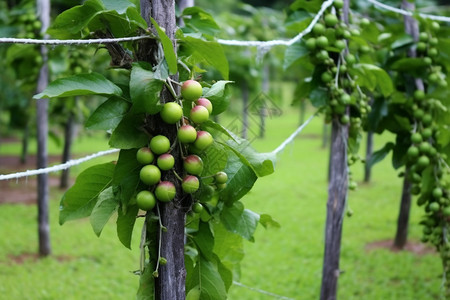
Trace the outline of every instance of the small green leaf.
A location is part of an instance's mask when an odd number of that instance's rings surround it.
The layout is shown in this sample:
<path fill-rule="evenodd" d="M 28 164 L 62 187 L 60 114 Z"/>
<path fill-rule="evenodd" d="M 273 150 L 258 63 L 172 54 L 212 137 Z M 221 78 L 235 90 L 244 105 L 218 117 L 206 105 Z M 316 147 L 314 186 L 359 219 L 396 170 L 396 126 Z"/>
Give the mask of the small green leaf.
<path fill-rule="evenodd" d="M 211 261 L 212 259 L 214 243 L 214 237 L 209 225 L 209 223 L 207 223 L 200 221 L 198 230 L 193 237 L 193 240 L 201 254 L 207 259 Z"/>
<path fill-rule="evenodd" d="M 365 87 L 372 91 L 374 91 L 377 86 L 381 93 L 386 97 L 390 95 L 394 90 L 393 84 L 390 76 L 386 71 L 374 65 L 370 64 L 357 64 L 352 70 L 359 75 L 356 81 L 360 86 Z"/>
<path fill-rule="evenodd" d="M 65 78 L 58 79 L 49 84 L 47 88 L 41 93 L 34 96 L 34 99 L 77 96 L 85 95 L 122 96 L 122 90 L 116 85 L 107 79 L 102 75 L 98 73 L 90 73 L 88 74 L 80 74 Z"/>
<path fill-rule="evenodd" d="M 200 32 L 207 35 L 213 36 L 220 31 L 220 27 L 217 24 L 212 16 L 208 13 L 199 7 L 188 7 L 184 9 L 181 16 L 183 19 L 186 27 L 191 29 L 195 32 Z"/>
<path fill-rule="evenodd" d="M 99 106 L 97 108 L 86 121 L 85 127 L 89 129 L 93 129 L 110 130 L 115 129 L 129 109 L 131 105 L 128 102 L 121 98 L 113 96 Z"/>
<path fill-rule="evenodd" d="M 102 191 L 98 197 L 98 200 L 90 216 L 90 222 L 94 231 L 98 237 L 101 233 L 104 227 L 110 218 L 117 209 L 119 204 L 118 201 L 113 192 L 113 187 L 109 187 Z"/>
<path fill-rule="evenodd" d="M 144 122 L 144 115 L 135 115 L 129 113 L 121 121 L 113 132 L 111 136 L 109 141 L 109 145 L 114 148 L 127 149 L 135 148 L 139 148 L 144 146 L 148 144 L 149 140 L 148 136 L 142 130 L 142 126 Z"/>
<path fill-rule="evenodd" d="M 158 34 L 161 43 L 163 47 L 165 59 L 168 63 L 169 69 L 170 74 L 176 74 L 177 72 L 177 59 L 173 44 L 171 40 L 159 26 L 156 21 L 152 18 L 151 17 L 151 22 L 155 28 Z"/>
<path fill-rule="evenodd" d="M 115 167 L 114 163 L 106 163 L 93 166 L 79 174 L 74 185 L 65 193 L 60 203 L 60 211 L 59 220 L 60 224 L 63 224 L 67 221 L 86 217 L 90 215 L 94 207 L 101 192 L 108 188 L 111 184 L 113 172 Z"/>
<path fill-rule="evenodd" d="M 306 56 L 310 53 L 306 46 L 305 46 L 303 41 L 301 41 L 288 46 L 285 52 L 284 57 L 283 69 L 286 70 L 295 63 L 301 58 Z"/>
<path fill-rule="evenodd" d="M 259 222 L 262 226 L 266 228 L 266 229 L 272 227 L 276 228 L 280 228 L 281 226 L 278 222 L 273 219 L 270 215 L 266 214 L 261 214 L 260 217 Z"/>
<path fill-rule="evenodd" d="M 212 115 L 216 115 L 221 113 L 226 110 L 229 104 L 228 96 L 226 98 L 226 85 L 234 81 L 228 81 L 220 80 L 215 83 L 209 88 L 203 88 L 203 96 L 212 102 L 213 108 Z"/>
<path fill-rule="evenodd" d="M 127 248 L 131 249 L 131 243 L 134 225 L 135 225 L 136 219 L 139 209 L 136 205 L 129 205 L 124 213 L 123 209 L 118 209 L 118 216 L 116 224 L 117 226 L 117 234 L 120 241 Z"/>
<path fill-rule="evenodd" d="M 222 212 L 221 220 L 227 230 L 234 233 L 239 235 L 248 240 L 253 242 L 254 240 L 253 235 L 256 229 L 260 216 L 257 214 L 245 208 L 241 202 L 235 202 L 232 207 L 225 206 Z"/>
<path fill-rule="evenodd" d="M 136 159 L 136 155 L 137 149 L 132 149 L 126 150 L 122 149 L 119 154 L 119 157 L 117 161 L 113 176 L 113 180 L 112 182 L 113 186 L 117 187 L 117 195 L 123 205 L 128 205 L 131 198 L 134 194 L 140 181 L 139 173 L 142 166 L 138 163 Z"/>
<path fill-rule="evenodd" d="M 212 145 L 209 146 L 206 150 L 202 152 L 200 156 L 203 161 L 204 167 L 203 171 L 201 175 L 203 177 L 213 175 L 220 171 L 224 169 L 227 163 L 227 159 L 228 157 L 227 153 L 224 149 L 223 145 L 214 141 Z"/>
<path fill-rule="evenodd" d="M 144 267 L 143 273 L 140 275 L 139 286 L 136 297 L 137 300 L 154 300 L 155 298 L 155 279 L 152 274 L 154 270 L 154 267 L 152 263 L 146 263 Z"/>
<path fill-rule="evenodd" d="M 316 88 L 312 89 L 310 93 L 309 94 L 309 98 L 311 102 L 311 104 L 315 107 L 321 107 L 325 105 L 326 105 L 328 97 L 328 91 L 325 89 L 318 86 Z"/>
<path fill-rule="evenodd" d="M 155 74 L 149 70 L 150 66 L 143 63 L 133 65 L 130 78 L 130 94 L 133 105 L 131 109 L 132 113 L 144 113 L 155 114 L 159 112 L 161 108 L 160 101 L 160 93 L 164 84 L 164 81 L 155 78 Z"/>
<path fill-rule="evenodd" d="M 235 140 L 236 135 L 232 132 L 226 128 L 219 124 L 212 121 L 213 120 L 209 120 L 201 124 L 201 128 L 210 132 L 216 132 L 219 134 L 223 134 L 229 138 L 237 142 L 236 138 Z"/>

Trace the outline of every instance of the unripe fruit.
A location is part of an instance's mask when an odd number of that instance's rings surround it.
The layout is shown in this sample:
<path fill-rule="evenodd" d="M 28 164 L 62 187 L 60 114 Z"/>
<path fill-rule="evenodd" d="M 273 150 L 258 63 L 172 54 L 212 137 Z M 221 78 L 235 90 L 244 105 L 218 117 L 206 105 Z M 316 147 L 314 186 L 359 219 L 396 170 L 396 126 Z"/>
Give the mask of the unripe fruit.
<path fill-rule="evenodd" d="M 152 210 L 156 203 L 156 200 L 154 196 L 150 191 L 144 190 L 140 192 L 139 192 L 136 197 L 136 202 L 139 209 L 147 211 Z"/>
<path fill-rule="evenodd" d="M 312 30 L 314 34 L 319 35 L 321 35 L 325 33 L 325 29 L 326 30 L 324 25 L 320 23 L 316 23 L 318 24 L 314 25 L 313 30 Z"/>
<path fill-rule="evenodd" d="M 444 216 L 449 217 L 450 215 L 450 207 L 447 207 L 443 209 L 443 214 Z"/>
<path fill-rule="evenodd" d="M 192 143 L 196 140 L 197 136 L 197 132 L 195 128 L 193 126 L 189 125 L 184 125 L 180 127 L 177 133 L 178 140 L 183 144 Z"/>
<path fill-rule="evenodd" d="M 426 43 L 422 42 L 419 42 L 417 45 L 416 51 L 417 50 L 419 52 L 425 52 L 427 47 Z"/>
<path fill-rule="evenodd" d="M 356 63 L 356 57 L 352 54 L 348 54 L 345 59 L 348 65 L 354 65 L 352 64 Z"/>
<path fill-rule="evenodd" d="M 150 148 L 152 151 L 153 152 L 158 155 L 168 152 L 170 148 L 170 142 L 168 138 L 162 135 L 157 135 L 152 138 L 150 142 Z"/>
<path fill-rule="evenodd" d="M 209 118 L 209 113 L 207 108 L 201 105 L 196 105 L 195 107 L 191 109 L 190 114 L 190 119 L 195 123 L 199 124 L 204 122 L 208 120 Z"/>
<path fill-rule="evenodd" d="M 174 157 L 170 154 L 169 153 L 165 153 L 165 154 L 160 155 L 157 160 L 157 164 L 160 169 L 166 171 L 172 169 L 174 165 L 175 161 Z"/>
<path fill-rule="evenodd" d="M 190 194 L 194 193 L 198 190 L 199 186 L 199 180 L 196 176 L 188 175 L 183 179 L 182 183 L 182 187 L 183 191 Z"/>
<path fill-rule="evenodd" d="M 212 144 L 214 140 L 212 136 L 209 132 L 205 131 L 198 131 L 197 133 L 197 137 L 194 143 L 194 147 L 195 147 L 201 151 L 205 149 Z"/>
<path fill-rule="evenodd" d="M 204 98 L 200 98 L 196 101 L 194 102 L 198 105 L 200 105 L 206 107 L 210 115 L 212 112 L 213 108 L 212 104 L 209 99 Z"/>
<path fill-rule="evenodd" d="M 192 208 L 193 212 L 197 213 L 201 213 L 202 212 L 204 208 L 203 209 L 203 205 L 198 202 L 194 203 L 194 204 Z"/>
<path fill-rule="evenodd" d="M 169 103 L 165 103 L 160 113 L 160 115 L 164 122 L 168 123 L 169 124 L 174 124 L 179 121 L 182 117 L 183 115 L 183 111 L 180 105 L 174 102 L 167 102 Z"/>
<path fill-rule="evenodd" d="M 221 184 L 226 183 L 228 179 L 227 173 L 226 173 L 222 171 L 217 173 L 216 173 L 214 177 L 216 183 Z"/>
<path fill-rule="evenodd" d="M 438 43 L 438 39 L 435 37 L 434 37 L 430 39 L 429 44 L 432 46 L 436 46 Z"/>
<path fill-rule="evenodd" d="M 216 186 L 218 190 L 222 190 L 226 188 L 227 184 L 225 183 L 221 183 L 223 184 L 216 184 Z"/>
<path fill-rule="evenodd" d="M 339 21 L 336 15 L 332 14 L 327 14 L 324 18 L 325 24 L 330 27 L 334 27 Z"/>
<path fill-rule="evenodd" d="M 438 187 L 434 188 L 432 192 L 432 196 L 436 199 L 438 199 L 442 197 L 443 193 L 442 189 Z"/>
<path fill-rule="evenodd" d="M 343 7 L 343 0 L 335 0 L 333 4 L 335 8 L 339 9 Z"/>
<path fill-rule="evenodd" d="M 332 81 L 333 79 L 332 73 L 331 75 L 329 72 L 325 72 L 321 74 L 321 79 L 324 83 L 328 83 Z"/>
<path fill-rule="evenodd" d="M 139 149 L 136 154 L 136 158 L 139 163 L 145 165 L 150 164 L 153 162 L 154 158 L 154 156 L 149 147 L 143 147 Z"/>
<path fill-rule="evenodd" d="M 417 147 L 413 146 L 412 146 L 408 149 L 407 154 L 408 158 L 410 159 L 414 159 L 418 157 L 419 155 L 419 149 Z"/>
<path fill-rule="evenodd" d="M 428 37 L 429 38 L 427 33 L 425 32 L 421 32 L 419 35 L 419 39 L 421 42 L 425 42 L 428 41 Z"/>
<path fill-rule="evenodd" d="M 421 142 L 422 142 L 422 138 L 421 134 L 416 132 L 417 133 L 413 133 L 411 136 L 411 142 L 415 144 L 417 144 Z"/>
<path fill-rule="evenodd" d="M 321 36 L 316 39 L 316 45 L 321 48 L 324 48 L 328 46 L 328 41 L 327 37 L 323 36 Z"/>
<path fill-rule="evenodd" d="M 439 203 L 435 202 L 433 202 L 429 204 L 429 207 L 430 211 L 435 212 L 439 211 L 440 206 Z"/>
<path fill-rule="evenodd" d="M 169 181 L 161 181 L 157 186 L 155 189 L 155 195 L 157 199 L 163 202 L 168 202 L 174 199 L 176 194 L 176 189 L 173 183 Z"/>
<path fill-rule="evenodd" d="M 307 49 L 312 50 L 314 50 L 316 47 L 316 39 L 314 38 L 308 38 L 310 39 L 306 40 L 305 44 L 307 48 Z"/>
<path fill-rule="evenodd" d="M 433 119 L 431 115 L 432 114 L 424 114 L 423 119 L 422 117 L 422 122 L 424 125 L 428 125 L 432 123 Z"/>
<path fill-rule="evenodd" d="M 346 44 L 345 41 L 341 40 L 336 40 L 334 44 L 335 47 L 342 51 L 342 50 L 346 48 Z"/>
<path fill-rule="evenodd" d="M 140 177 L 141 181 L 148 185 L 152 185 L 157 183 L 160 181 L 161 175 L 159 168 L 153 165 L 146 165 L 141 169 L 140 173 Z"/>
<path fill-rule="evenodd" d="M 201 97 L 202 93 L 202 87 L 199 82 L 198 82 L 194 80 L 186 80 L 182 85 L 181 90 L 181 94 L 184 99 L 188 101 L 192 101 L 196 100 Z"/>
<path fill-rule="evenodd" d="M 342 115 L 340 119 L 341 124 L 345 125 L 349 123 L 350 121 L 350 119 L 348 115 Z"/>
<path fill-rule="evenodd" d="M 432 29 L 436 31 L 440 29 L 440 24 L 437 22 L 432 22 L 431 26 L 432 24 Z"/>
<path fill-rule="evenodd" d="M 430 161 L 428 157 L 424 155 L 420 156 L 417 162 L 417 166 L 421 169 L 425 168 L 426 167 L 430 164 Z"/>
<path fill-rule="evenodd" d="M 430 152 L 431 147 L 430 143 L 429 143 L 425 141 L 423 142 L 419 145 L 419 149 L 421 153 L 425 153 L 426 154 Z"/>
<path fill-rule="evenodd" d="M 432 129 L 430 128 L 425 128 L 422 132 L 422 137 L 425 139 L 427 139 L 431 137 L 432 135 Z"/>
<path fill-rule="evenodd" d="M 195 155 L 189 155 L 184 159 L 183 166 L 187 173 L 194 175 L 201 175 L 201 174 L 203 170 L 203 162 L 201 158 L 199 156 Z"/>

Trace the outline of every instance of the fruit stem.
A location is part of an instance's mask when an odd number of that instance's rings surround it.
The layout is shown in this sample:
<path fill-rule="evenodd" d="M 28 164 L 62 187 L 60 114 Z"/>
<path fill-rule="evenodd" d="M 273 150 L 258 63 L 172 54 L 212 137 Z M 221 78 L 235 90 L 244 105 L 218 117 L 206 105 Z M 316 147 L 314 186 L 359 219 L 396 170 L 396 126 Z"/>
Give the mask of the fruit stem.
<path fill-rule="evenodd" d="M 190 73 L 188 74 L 191 74 L 191 70 L 189 68 L 185 63 L 180 60 L 178 60 L 178 63 Z M 182 84 L 176 83 L 180 85 Z"/>
<path fill-rule="evenodd" d="M 161 222 L 161 216 L 160 211 L 159 204 L 158 202 L 156 206 L 157 208 L 158 217 L 159 225 L 159 233 L 158 256 L 156 265 L 155 269 L 154 274 L 158 274 L 158 271 L 160 262 L 161 254 L 162 236 L 163 227 L 164 227 Z"/>
<path fill-rule="evenodd" d="M 178 179 L 181 181 L 183 181 L 183 180 L 179 175 L 173 168 L 172 170 L 174 174 L 177 178 Z"/>
<path fill-rule="evenodd" d="M 166 87 L 167 87 L 174 98 L 175 100 L 177 99 L 177 95 L 172 85 L 171 84 L 171 80 L 169 80 L 169 77 L 165 82 Z"/>

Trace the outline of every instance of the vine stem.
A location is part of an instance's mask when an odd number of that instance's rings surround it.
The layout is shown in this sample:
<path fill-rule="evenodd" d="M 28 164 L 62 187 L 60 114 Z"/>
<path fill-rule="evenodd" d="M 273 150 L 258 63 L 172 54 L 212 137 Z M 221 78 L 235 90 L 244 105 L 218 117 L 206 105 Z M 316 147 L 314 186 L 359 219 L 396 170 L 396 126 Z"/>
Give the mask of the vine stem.
<path fill-rule="evenodd" d="M 181 181 L 183 181 L 183 180 L 179 175 L 174 169 L 172 169 L 173 173 L 177 178 L 178 179 Z"/>
<path fill-rule="evenodd" d="M 144 250 L 145 245 L 147 229 L 147 221 L 145 218 L 143 225 L 141 233 L 140 250 L 140 268 L 141 274 L 142 274 L 144 270 L 145 260 L 145 248 Z"/>
<path fill-rule="evenodd" d="M 160 262 L 161 255 L 162 237 L 163 228 L 165 228 L 162 224 L 161 219 L 161 215 L 159 205 L 159 203 L 158 202 L 156 206 L 157 208 L 158 216 L 159 228 L 159 232 L 158 251 L 158 256 L 156 265 L 155 269 L 153 273 L 158 275 L 158 271 Z"/>
<path fill-rule="evenodd" d="M 177 95 L 172 85 L 171 84 L 171 80 L 169 80 L 169 77 L 165 82 L 166 87 L 168 88 L 171 94 L 174 98 L 176 100 L 178 99 Z"/>

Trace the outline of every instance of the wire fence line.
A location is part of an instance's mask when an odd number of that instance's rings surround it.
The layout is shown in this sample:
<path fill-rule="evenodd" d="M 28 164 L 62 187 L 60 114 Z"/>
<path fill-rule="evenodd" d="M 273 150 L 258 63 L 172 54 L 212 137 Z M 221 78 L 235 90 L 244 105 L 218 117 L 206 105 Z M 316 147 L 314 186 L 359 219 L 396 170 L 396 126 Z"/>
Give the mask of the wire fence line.
<path fill-rule="evenodd" d="M 299 133 L 303 131 L 303 130 L 312 120 L 316 115 L 316 113 L 312 115 L 301 125 L 285 140 L 274 150 L 271 152 L 276 155 L 283 151 L 286 147 L 288 145 L 293 142 L 295 138 Z"/>
<path fill-rule="evenodd" d="M 82 39 L 69 39 L 65 40 L 55 39 L 35 39 L 13 38 L 0 38 L 0 43 L 28 44 L 49 45 L 61 45 L 94 44 L 102 44 L 122 42 L 133 41 L 152 38 L 154 37 L 147 35 L 130 37 L 114 38 L 90 39 L 80 40 Z"/>
<path fill-rule="evenodd" d="M 450 17 L 434 15 L 421 13 L 412 11 L 408 11 L 390 6 L 380 2 L 376 0 L 366 0 L 369 2 L 378 7 L 400 14 L 408 16 L 414 16 L 415 14 L 423 18 L 438 21 L 446 22 L 450 22 Z"/>
<path fill-rule="evenodd" d="M 101 151 L 97 153 L 89 155 L 85 157 L 78 159 L 70 160 L 65 163 L 57 165 L 50 167 L 33 170 L 27 170 L 27 171 L 10 174 L 2 175 L 0 173 L 0 181 L 4 180 L 15 179 L 37 175 L 60 171 L 82 163 L 98 157 L 118 152 L 121 149 L 110 149 L 112 150 Z"/>

